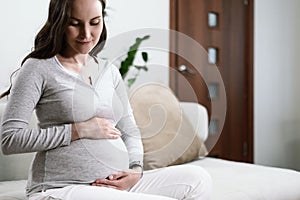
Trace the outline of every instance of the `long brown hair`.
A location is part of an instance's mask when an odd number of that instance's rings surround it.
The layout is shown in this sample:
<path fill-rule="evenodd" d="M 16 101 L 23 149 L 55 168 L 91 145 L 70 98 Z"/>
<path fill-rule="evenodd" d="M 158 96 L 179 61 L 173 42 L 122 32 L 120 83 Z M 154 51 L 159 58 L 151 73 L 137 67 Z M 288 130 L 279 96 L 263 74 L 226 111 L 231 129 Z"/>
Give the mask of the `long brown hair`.
<path fill-rule="evenodd" d="M 45 59 L 50 58 L 63 51 L 66 45 L 64 34 L 69 22 L 71 15 L 71 11 L 73 0 L 51 0 L 49 6 L 48 14 L 48 18 L 45 24 L 35 37 L 34 44 L 34 50 L 30 53 L 21 61 L 21 67 L 27 59 L 30 58 Z M 103 48 L 107 37 L 107 33 L 106 26 L 103 19 L 103 29 L 99 41 L 95 47 L 91 50 L 90 55 L 96 56 Z M 1 93 L 0 99 L 10 94 L 10 92 L 12 85 L 12 77 L 20 68 L 12 73 L 10 80 L 11 84 L 8 90 L 2 94 Z M 102 15 L 105 16 L 106 0 L 99 0 L 102 5 Z"/>

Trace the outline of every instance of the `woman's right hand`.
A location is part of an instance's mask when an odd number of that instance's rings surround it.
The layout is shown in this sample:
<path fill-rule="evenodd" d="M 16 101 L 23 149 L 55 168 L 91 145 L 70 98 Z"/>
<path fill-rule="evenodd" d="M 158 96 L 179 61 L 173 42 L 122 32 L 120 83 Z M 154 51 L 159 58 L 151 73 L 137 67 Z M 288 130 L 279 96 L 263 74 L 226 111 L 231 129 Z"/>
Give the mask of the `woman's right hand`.
<path fill-rule="evenodd" d="M 117 139 L 122 135 L 120 131 L 115 127 L 113 125 L 110 121 L 104 118 L 102 118 L 94 117 L 84 122 L 74 123 L 72 125 L 72 136 L 71 140 L 73 141 L 81 138 L 100 139 Z"/>

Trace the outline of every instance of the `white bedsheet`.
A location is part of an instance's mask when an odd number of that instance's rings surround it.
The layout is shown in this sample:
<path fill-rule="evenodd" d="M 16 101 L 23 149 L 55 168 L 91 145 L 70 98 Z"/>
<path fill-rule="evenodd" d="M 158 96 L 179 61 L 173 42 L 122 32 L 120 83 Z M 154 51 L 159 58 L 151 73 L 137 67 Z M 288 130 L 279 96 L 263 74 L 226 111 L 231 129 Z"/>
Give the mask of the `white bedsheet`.
<path fill-rule="evenodd" d="M 214 196 L 213 200 L 300 200 L 300 172 L 286 169 L 275 168 L 243 163 L 239 162 L 228 161 L 220 159 L 210 158 L 207 158 L 192 162 L 189 164 L 199 165 L 206 169 L 212 176 L 214 186 Z M 26 183 L 25 179 L 20 181 L 12 181 L 0 182 L 0 200 L 21 200 L 25 199 L 25 189 Z"/>
<path fill-rule="evenodd" d="M 300 200 L 300 172 L 292 170 L 272 167 L 268 167 L 257 165 L 211 158 L 206 158 L 202 160 L 191 162 L 193 164 L 201 166 L 207 170 L 212 176 L 214 187 L 214 200 Z"/>

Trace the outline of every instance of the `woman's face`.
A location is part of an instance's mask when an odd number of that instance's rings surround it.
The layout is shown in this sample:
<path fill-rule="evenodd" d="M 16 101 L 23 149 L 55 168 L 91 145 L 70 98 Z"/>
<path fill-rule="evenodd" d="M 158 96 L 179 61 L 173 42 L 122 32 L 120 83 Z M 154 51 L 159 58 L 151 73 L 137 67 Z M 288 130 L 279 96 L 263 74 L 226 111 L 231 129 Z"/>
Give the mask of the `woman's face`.
<path fill-rule="evenodd" d="M 103 28 L 102 3 L 98 0 L 74 0 L 72 5 L 71 16 L 69 23 L 65 32 L 65 35 L 67 46 L 64 53 L 69 55 L 80 54 L 88 54 L 97 44 L 100 38 Z"/>

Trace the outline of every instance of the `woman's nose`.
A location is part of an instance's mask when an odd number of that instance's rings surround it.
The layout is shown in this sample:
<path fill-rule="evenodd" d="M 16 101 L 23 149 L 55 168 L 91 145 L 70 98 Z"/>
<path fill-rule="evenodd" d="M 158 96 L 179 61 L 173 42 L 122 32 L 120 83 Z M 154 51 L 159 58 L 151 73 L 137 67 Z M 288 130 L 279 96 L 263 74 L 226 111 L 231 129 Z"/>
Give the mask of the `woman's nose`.
<path fill-rule="evenodd" d="M 90 26 L 88 25 L 83 25 L 81 31 L 81 37 L 84 39 L 89 39 L 91 35 L 91 33 Z"/>

